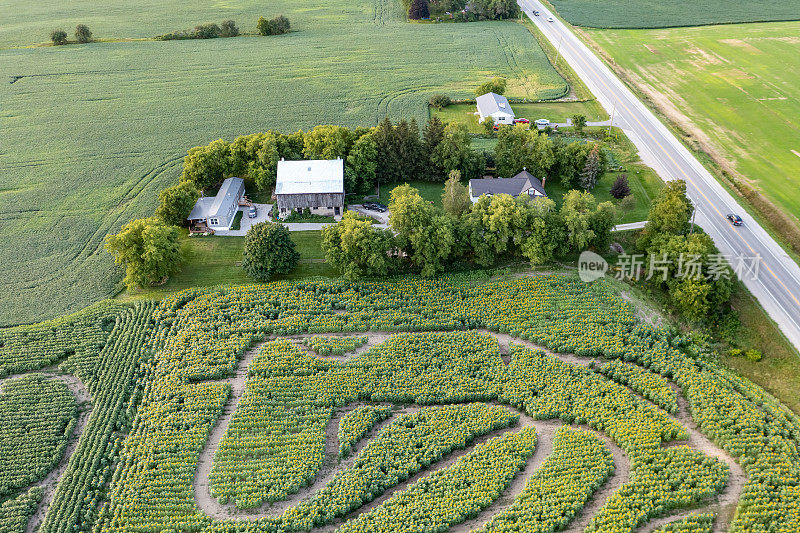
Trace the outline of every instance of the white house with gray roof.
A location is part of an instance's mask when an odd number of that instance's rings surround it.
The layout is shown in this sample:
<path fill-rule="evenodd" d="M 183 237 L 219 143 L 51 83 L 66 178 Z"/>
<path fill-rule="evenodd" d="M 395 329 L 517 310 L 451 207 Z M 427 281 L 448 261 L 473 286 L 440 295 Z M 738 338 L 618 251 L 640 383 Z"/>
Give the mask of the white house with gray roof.
<path fill-rule="evenodd" d="M 294 211 L 301 212 L 307 209 L 312 214 L 337 217 L 343 215 L 345 194 L 343 177 L 344 173 L 344 161 L 340 158 L 333 160 L 301 160 L 297 161 L 279 160 L 277 167 L 277 177 L 275 195 L 279 218 L 284 218 Z"/>
<path fill-rule="evenodd" d="M 199 198 L 196 204 L 187 218 L 193 225 L 200 224 L 206 224 L 211 230 L 229 229 L 232 224 L 245 190 L 243 178 L 232 177 L 224 180 L 216 196 Z"/>
<path fill-rule="evenodd" d="M 504 96 L 491 92 L 477 97 L 476 101 L 477 109 L 476 113 L 479 117 L 479 122 L 483 122 L 488 116 L 493 119 L 495 124 L 514 125 L 515 115 L 508 101 Z"/>
<path fill-rule="evenodd" d="M 521 197 L 531 199 L 547 196 L 542 181 L 531 174 L 525 169 L 512 178 L 506 178 L 472 179 L 469 183 L 469 192 L 471 200 L 473 204 L 477 203 L 482 196 L 491 196 L 499 194 L 507 194 L 516 198 Z"/>

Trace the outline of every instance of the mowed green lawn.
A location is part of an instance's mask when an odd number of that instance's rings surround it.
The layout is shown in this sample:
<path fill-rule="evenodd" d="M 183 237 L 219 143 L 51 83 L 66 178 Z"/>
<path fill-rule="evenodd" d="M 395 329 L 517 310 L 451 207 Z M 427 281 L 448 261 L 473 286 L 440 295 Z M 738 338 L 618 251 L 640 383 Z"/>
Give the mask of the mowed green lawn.
<path fill-rule="evenodd" d="M 517 118 L 527 118 L 532 122 L 541 118 L 546 118 L 552 122 L 565 122 L 575 114 L 582 114 L 587 117 L 587 121 L 601 121 L 608 120 L 609 116 L 595 99 L 587 101 L 546 102 L 526 103 L 511 103 L 512 108 Z M 475 104 L 454 104 L 438 110 L 431 107 L 431 114 L 439 117 L 444 122 L 459 122 L 465 124 L 472 133 L 484 133 L 484 128 L 478 121 Z"/>
<path fill-rule="evenodd" d="M 800 22 L 787 22 L 657 30 L 593 30 L 588 34 L 604 48 L 617 63 L 628 71 L 635 82 L 654 94 L 657 105 L 697 139 L 706 140 L 719 160 L 741 178 L 749 180 L 767 197 L 795 218 L 800 212 L 800 61 Z"/>
<path fill-rule="evenodd" d="M 612 2 L 605 0 L 550 0 L 561 16 L 574 25 L 596 28 L 652 28 L 694 26 L 714 24 L 794 20 L 800 19 L 800 0 L 762 0 L 738 1 L 722 0 L 674 0 L 670 2 L 659 0 L 616 0 Z"/>
<path fill-rule="evenodd" d="M 0 260 L 4 267 L 3 289 L 0 293 L 0 325 L 38 321 L 74 310 L 113 293 L 122 275 L 102 246 L 103 237 L 129 220 L 152 214 L 159 190 L 176 181 L 188 147 L 274 128 L 289 132 L 327 123 L 372 126 L 385 117 L 427 119 L 427 100 L 432 93 L 445 92 L 459 98 L 469 97 L 477 84 L 493 75 L 506 76 L 511 96 L 536 99 L 561 96 L 567 83 L 555 72 L 527 27 L 515 22 L 425 25 L 406 23 L 398 11 L 399 2 L 373 2 L 365 0 L 286 0 L 264 7 L 251 2 L 247 16 L 286 14 L 297 31 L 281 36 L 179 41 L 133 41 L 0 50 L 0 68 L 6 77 L 0 80 L 0 243 Z M 205 21 L 239 17 L 226 8 L 190 7 L 175 1 L 125 5 L 109 2 L 70 2 L 55 10 L 55 2 L 5 4 L 3 28 L 35 25 L 37 33 L 51 28 L 64 13 L 91 12 L 95 18 L 80 16 L 100 37 L 103 20 L 114 37 L 151 35 Z M 28 31 L 12 36 L 22 45 Z"/>
<path fill-rule="evenodd" d="M 241 266 L 244 243 L 244 237 L 197 236 L 189 237 L 186 230 L 182 230 L 181 242 L 183 258 L 180 271 L 170 277 L 166 283 L 160 286 L 131 291 L 127 290 L 118 295 L 118 299 L 129 300 L 144 298 L 159 299 L 169 294 L 194 287 L 207 287 L 223 285 L 250 284 L 258 282 L 246 274 Z M 327 264 L 321 246 L 321 231 L 291 232 L 291 237 L 300 255 L 298 266 L 288 274 L 275 276 L 274 280 L 287 279 L 295 279 L 313 276 L 338 277 L 338 272 Z"/>

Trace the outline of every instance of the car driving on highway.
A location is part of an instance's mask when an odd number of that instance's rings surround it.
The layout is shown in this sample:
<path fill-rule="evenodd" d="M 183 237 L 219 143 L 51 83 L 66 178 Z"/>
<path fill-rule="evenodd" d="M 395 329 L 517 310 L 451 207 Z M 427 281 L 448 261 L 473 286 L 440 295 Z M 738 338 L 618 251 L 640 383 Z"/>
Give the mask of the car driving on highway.
<path fill-rule="evenodd" d="M 552 16 L 548 16 L 550 17 L 547 17 L 547 21 L 550 22 L 554 22 L 554 18 Z"/>
<path fill-rule="evenodd" d="M 743 225 L 743 221 L 741 217 L 739 215 L 733 214 L 727 214 L 726 217 L 730 223 L 734 226 L 739 226 Z"/>

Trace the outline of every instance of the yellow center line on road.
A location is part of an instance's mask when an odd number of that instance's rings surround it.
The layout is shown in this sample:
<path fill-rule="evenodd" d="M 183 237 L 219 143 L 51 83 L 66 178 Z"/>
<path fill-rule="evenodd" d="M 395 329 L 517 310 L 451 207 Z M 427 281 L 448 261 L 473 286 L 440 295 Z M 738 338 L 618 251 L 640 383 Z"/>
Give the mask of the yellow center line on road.
<path fill-rule="evenodd" d="M 688 181 L 697 189 L 697 191 L 716 212 L 719 216 L 724 218 L 724 216 L 692 179 L 654 136 L 651 132 L 639 119 L 631 110 L 622 99 L 617 97 L 616 99 L 629 114 L 634 119 L 685 178 Z M 608 85 L 603 77 L 595 70 L 593 66 L 586 61 L 571 44 L 567 39 L 566 46 L 584 66 L 592 72 L 609 92 L 613 94 L 612 88 Z M 768 271 L 784 289 L 795 302 L 800 306 L 800 301 L 788 288 L 770 267 L 766 262 L 764 265 Z M 733 231 L 753 254 L 757 254 L 749 243 L 738 231 Z"/>

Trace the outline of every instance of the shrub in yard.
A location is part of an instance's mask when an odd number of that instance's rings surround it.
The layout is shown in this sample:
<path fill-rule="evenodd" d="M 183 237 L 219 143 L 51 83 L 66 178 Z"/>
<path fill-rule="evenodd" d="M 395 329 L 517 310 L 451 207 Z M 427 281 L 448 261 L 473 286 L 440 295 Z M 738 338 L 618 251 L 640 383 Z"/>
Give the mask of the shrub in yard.
<path fill-rule="evenodd" d="M 452 100 L 449 96 L 442 94 L 436 94 L 431 96 L 429 100 L 429 105 L 438 109 L 439 110 L 452 104 Z"/>
<path fill-rule="evenodd" d="M 735 349 L 731 349 L 728 353 L 729 356 L 733 357 L 737 357 L 742 355 L 743 352 L 744 351 L 738 348 L 733 348 Z"/>
<path fill-rule="evenodd" d="M 242 266 L 246 273 L 257 280 L 266 281 L 273 275 L 287 273 L 295 267 L 299 260 L 299 255 L 291 238 L 288 230 L 285 226 L 268 222 L 264 222 L 254 225 L 249 229 L 245 238 Z"/>
<path fill-rule="evenodd" d="M 429 6 L 428 0 L 412 0 L 408 13 L 409 19 L 416 20 L 427 19 L 430 17 Z"/>
<path fill-rule="evenodd" d="M 630 195 L 625 197 L 619 202 L 619 206 L 621 210 L 626 211 L 631 211 L 635 208 L 637 203 L 636 198 L 632 195 Z"/>
<path fill-rule="evenodd" d="M 281 15 L 272 19 L 268 20 L 263 17 L 260 17 L 257 23 L 257 29 L 260 34 L 265 36 L 274 35 L 278 35 L 288 33 L 290 30 L 290 23 L 287 17 Z"/>
<path fill-rule="evenodd" d="M 494 129 L 495 123 L 493 117 L 489 116 L 485 117 L 485 118 L 481 124 L 483 128 L 485 133 L 490 134 L 494 133 Z"/>
<path fill-rule="evenodd" d="M 617 177 L 610 190 L 611 196 L 617 199 L 621 199 L 629 196 L 631 192 L 626 174 L 623 174 Z"/>
<path fill-rule="evenodd" d="M 55 45 L 63 45 L 67 44 L 67 33 L 63 30 L 58 29 L 54 30 L 50 33 L 50 38 L 54 46 Z"/>
<path fill-rule="evenodd" d="M 159 205 L 155 212 L 156 216 L 168 224 L 179 226 L 185 224 L 188 216 L 200 195 L 199 191 L 189 182 L 182 182 L 178 184 L 163 190 L 159 194 Z"/>
<path fill-rule="evenodd" d="M 762 353 L 759 351 L 754 349 L 750 349 L 745 352 L 745 357 L 749 360 L 755 362 L 759 362 L 762 358 Z"/>
<path fill-rule="evenodd" d="M 77 24 L 75 31 L 75 38 L 78 43 L 88 43 L 92 41 L 92 33 L 86 25 L 82 24 Z"/>
<path fill-rule="evenodd" d="M 226 20 L 221 23 L 221 37 L 235 37 L 239 35 L 239 30 L 234 21 L 232 20 Z"/>

